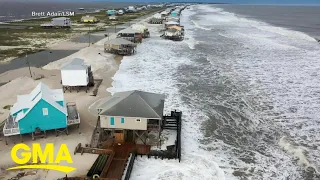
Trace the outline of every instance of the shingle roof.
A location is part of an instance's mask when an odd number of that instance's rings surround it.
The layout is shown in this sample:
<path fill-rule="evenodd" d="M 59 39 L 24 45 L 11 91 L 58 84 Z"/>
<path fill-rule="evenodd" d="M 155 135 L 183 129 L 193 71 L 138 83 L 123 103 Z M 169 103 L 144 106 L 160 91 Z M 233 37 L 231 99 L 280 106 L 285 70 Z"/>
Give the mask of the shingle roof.
<path fill-rule="evenodd" d="M 17 101 L 11 109 L 10 112 L 11 115 L 23 109 L 29 109 L 25 112 L 20 112 L 16 119 L 16 121 L 18 121 L 26 116 L 38 102 L 42 99 L 46 101 L 46 102 L 50 104 L 58 110 L 67 115 L 67 111 L 66 106 L 62 106 L 56 102 L 59 101 L 64 101 L 63 90 L 61 89 L 51 89 L 43 83 L 41 81 L 37 86 L 30 94 L 18 96 Z"/>
<path fill-rule="evenodd" d="M 124 29 L 118 32 L 118 34 L 127 34 L 140 33 L 139 31 L 131 28 L 128 28 Z"/>
<path fill-rule="evenodd" d="M 161 94 L 158 94 L 140 91 L 134 90 L 136 91 L 129 91 L 116 93 L 111 97 L 105 100 L 106 101 L 97 108 L 101 110 L 100 115 L 113 116 L 138 117 L 152 119 L 162 119 L 164 106 L 164 102 L 165 96 Z"/>

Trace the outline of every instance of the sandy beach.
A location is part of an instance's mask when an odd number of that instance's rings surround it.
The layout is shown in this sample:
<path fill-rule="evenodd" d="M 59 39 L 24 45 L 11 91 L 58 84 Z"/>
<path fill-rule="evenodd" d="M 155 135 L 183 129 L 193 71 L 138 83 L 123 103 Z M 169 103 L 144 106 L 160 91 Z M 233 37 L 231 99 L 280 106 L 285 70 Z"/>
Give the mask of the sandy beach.
<path fill-rule="evenodd" d="M 0 87 L 0 123 L 6 119 L 10 111 L 2 107 L 14 104 L 18 95 L 30 93 L 40 81 L 43 82 L 51 88 L 61 88 L 60 79 L 61 81 L 60 69 L 67 64 L 74 58 L 79 58 L 84 59 L 85 63 L 90 65 L 95 79 L 103 79 L 102 83 L 99 87 L 97 96 L 91 96 L 92 89 L 88 92 L 82 91 L 78 92 L 65 92 L 64 96 L 66 102 L 76 102 L 78 110 L 80 114 L 81 122 L 79 130 L 81 133 L 80 135 L 77 128 L 73 128 L 69 131 L 69 135 L 63 134 L 57 137 L 54 136 L 54 131 L 49 133 L 46 139 L 37 139 L 33 142 L 30 135 L 23 135 L 23 142 L 30 145 L 35 142 L 39 143 L 44 146 L 47 143 L 54 142 L 56 147 L 63 143 L 67 144 L 74 163 L 73 166 L 78 169 L 70 173 L 69 176 L 84 176 L 92 165 L 98 155 L 87 154 L 79 155 L 81 154 L 73 155 L 74 148 L 80 143 L 85 144 L 90 142 L 92 132 L 95 126 L 97 118 L 95 111 L 95 107 L 101 99 L 108 97 L 111 94 L 105 90 L 112 86 L 112 77 L 117 71 L 121 63 L 122 57 L 104 52 L 103 47 L 105 41 L 116 37 L 116 33 L 110 33 L 109 36 L 89 46 L 83 43 L 75 44 L 69 42 L 61 43 L 57 46 L 50 47 L 63 49 L 74 48 L 74 46 L 83 46 L 83 49 L 69 56 L 50 63 L 42 68 L 31 67 L 32 79 L 28 68 L 23 68 L 9 71 L 0 75 L 0 83 L 8 83 Z M 9 145 L 5 145 L 4 139 L 0 139 L 0 151 L 3 156 L 0 163 L 0 179 L 9 179 L 16 176 L 20 171 L 6 171 L 5 169 L 15 165 L 11 159 L 10 152 L 15 143 L 21 142 L 19 136 L 14 136 L 8 141 Z M 19 179 L 57 179 L 66 175 L 55 171 L 33 170 L 25 170 L 30 174 Z M 161 25 L 152 25 L 151 30 L 157 30 Z M 140 22 L 148 26 L 146 18 Z"/>

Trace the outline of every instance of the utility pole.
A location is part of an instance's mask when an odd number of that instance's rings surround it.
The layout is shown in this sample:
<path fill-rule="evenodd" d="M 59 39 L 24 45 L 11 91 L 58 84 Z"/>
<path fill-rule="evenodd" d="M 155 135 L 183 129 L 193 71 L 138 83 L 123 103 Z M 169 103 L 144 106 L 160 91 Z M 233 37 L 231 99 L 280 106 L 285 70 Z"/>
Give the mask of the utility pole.
<path fill-rule="evenodd" d="M 88 35 L 89 39 L 89 47 L 90 45 L 90 25 L 89 27 L 89 31 Z"/>
<path fill-rule="evenodd" d="M 28 65 L 29 71 L 31 78 L 33 77 L 31 72 L 30 63 L 29 64 L 27 53 L 26 54 L 26 64 Z"/>

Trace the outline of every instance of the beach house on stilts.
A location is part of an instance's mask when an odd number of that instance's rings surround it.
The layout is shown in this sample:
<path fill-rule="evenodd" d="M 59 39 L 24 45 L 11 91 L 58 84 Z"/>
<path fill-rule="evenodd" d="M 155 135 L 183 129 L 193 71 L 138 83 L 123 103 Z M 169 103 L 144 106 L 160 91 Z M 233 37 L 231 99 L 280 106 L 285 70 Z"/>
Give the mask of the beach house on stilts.
<path fill-rule="evenodd" d="M 109 40 L 104 43 L 104 51 L 107 52 L 120 55 L 131 55 L 135 53 L 136 51 L 136 44 L 132 42 L 122 38 L 117 38 Z"/>
<path fill-rule="evenodd" d="M 64 97 L 62 89 L 51 89 L 46 85 L 44 83 L 40 82 L 34 90 L 30 94 L 22 95 L 17 95 L 17 101 L 10 110 L 10 114 L 6 121 L 3 129 L 3 133 L 5 137 L 16 135 L 20 135 L 27 134 L 31 134 L 33 141 L 37 136 L 46 137 L 46 131 L 51 130 L 55 130 L 57 135 L 61 132 L 66 132 L 68 135 L 68 126 L 75 125 L 79 126 L 80 122 L 80 118 L 76 108 L 75 103 L 65 103 Z M 7 138 L 6 141 L 7 144 Z"/>
<path fill-rule="evenodd" d="M 86 92 L 88 91 L 89 87 L 95 86 L 94 85 L 94 79 L 93 74 L 91 70 L 91 66 L 84 64 L 84 60 L 79 58 L 75 58 L 68 64 L 61 69 L 61 81 L 64 91 L 69 90 L 71 93 L 72 89 L 77 89 L 78 93 L 81 88 L 85 88 Z"/>
<path fill-rule="evenodd" d="M 164 105 L 165 96 L 161 94 L 158 94 L 140 91 L 134 90 L 136 91 L 129 91 L 116 93 L 111 97 L 105 100 L 97 109 L 99 113 L 101 127 L 107 131 L 113 136 L 115 137 L 115 143 L 133 142 L 136 144 L 157 145 L 159 141 L 161 129 Z M 157 135 L 154 136 L 150 136 L 151 131 L 152 132 Z"/>
<path fill-rule="evenodd" d="M 124 29 L 118 32 L 117 36 L 118 38 L 122 38 L 132 42 L 135 43 L 141 43 L 142 41 L 142 33 L 138 30 L 137 30 L 131 28 L 128 28 Z"/>
<path fill-rule="evenodd" d="M 150 33 L 147 27 L 142 24 L 133 24 L 131 27 L 132 29 L 137 30 L 141 33 L 143 38 L 147 38 L 150 37 Z"/>

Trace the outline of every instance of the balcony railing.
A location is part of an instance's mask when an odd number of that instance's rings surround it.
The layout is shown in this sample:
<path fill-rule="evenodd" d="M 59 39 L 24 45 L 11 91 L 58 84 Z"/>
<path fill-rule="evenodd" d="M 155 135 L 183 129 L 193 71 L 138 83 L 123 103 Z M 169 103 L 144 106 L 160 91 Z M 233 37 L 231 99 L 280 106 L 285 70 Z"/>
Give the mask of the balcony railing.
<path fill-rule="evenodd" d="M 79 112 L 77 117 L 79 118 L 75 119 L 68 118 L 67 123 L 68 121 L 68 126 L 71 125 L 80 124 L 80 119 Z"/>
<path fill-rule="evenodd" d="M 20 134 L 20 131 L 19 126 L 17 122 L 15 122 L 15 118 L 13 116 L 9 116 L 7 119 L 3 128 L 3 132 L 4 136 L 9 136 L 16 135 Z"/>

